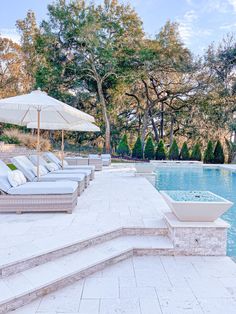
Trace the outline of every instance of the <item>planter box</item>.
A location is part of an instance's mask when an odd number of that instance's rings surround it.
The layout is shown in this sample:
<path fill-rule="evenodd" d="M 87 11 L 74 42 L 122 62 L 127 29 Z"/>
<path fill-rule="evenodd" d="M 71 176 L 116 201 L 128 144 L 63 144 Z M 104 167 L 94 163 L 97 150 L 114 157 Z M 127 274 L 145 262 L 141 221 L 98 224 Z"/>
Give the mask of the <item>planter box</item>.
<path fill-rule="evenodd" d="M 139 173 L 151 173 L 155 170 L 156 166 L 154 164 L 150 163 L 146 163 L 142 162 L 144 163 L 135 163 L 136 172 Z"/>
<path fill-rule="evenodd" d="M 180 221 L 203 222 L 213 222 L 218 218 L 231 207 L 233 203 L 223 198 L 208 191 L 173 191 L 162 191 L 160 192 L 173 212 Z"/>

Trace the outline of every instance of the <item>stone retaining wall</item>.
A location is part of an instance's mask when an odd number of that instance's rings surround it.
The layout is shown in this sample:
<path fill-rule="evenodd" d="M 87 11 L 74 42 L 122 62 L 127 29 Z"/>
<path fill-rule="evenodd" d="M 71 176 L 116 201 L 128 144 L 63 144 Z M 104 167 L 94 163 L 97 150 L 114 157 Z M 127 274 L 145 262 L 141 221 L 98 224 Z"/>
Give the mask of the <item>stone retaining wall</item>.
<path fill-rule="evenodd" d="M 36 151 L 35 150 L 31 150 L 23 146 L 19 146 L 14 144 L 8 144 L 0 143 L 0 160 L 4 161 L 5 163 L 9 163 L 11 162 L 11 158 L 20 155 L 26 155 L 35 154 Z"/>

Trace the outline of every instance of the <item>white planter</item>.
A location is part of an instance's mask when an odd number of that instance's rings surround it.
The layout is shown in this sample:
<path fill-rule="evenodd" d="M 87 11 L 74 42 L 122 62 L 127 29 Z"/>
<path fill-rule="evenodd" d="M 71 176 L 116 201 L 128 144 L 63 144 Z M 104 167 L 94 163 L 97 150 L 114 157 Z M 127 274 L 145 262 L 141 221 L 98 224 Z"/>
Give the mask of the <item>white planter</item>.
<path fill-rule="evenodd" d="M 213 222 L 218 218 L 231 207 L 233 203 L 223 198 L 208 191 L 160 191 L 160 192 L 166 201 L 172 211 L 180 221 L 203 222 Z M 185 199 L 176 200 L 176 197 L 173 197 L 174 194 L 178 195 L 178 192 L 181 196 L 181 193 L 185 195 Z M 195 195 L 194 198 L 197 200 L 193 200 L 193 194 Z M 187 199 L 189 195 L 189 200 Z M 206 199 L 209 198 L 209 200 Z"/>
<path fill-rule="evenodd" d="M 154 164 L 148 163 L 144 163 L 145 162 L 141 163 L 135 163 L 136 172 L 139 173 L 151 173 L 155 170 L 156 166 Z"/>

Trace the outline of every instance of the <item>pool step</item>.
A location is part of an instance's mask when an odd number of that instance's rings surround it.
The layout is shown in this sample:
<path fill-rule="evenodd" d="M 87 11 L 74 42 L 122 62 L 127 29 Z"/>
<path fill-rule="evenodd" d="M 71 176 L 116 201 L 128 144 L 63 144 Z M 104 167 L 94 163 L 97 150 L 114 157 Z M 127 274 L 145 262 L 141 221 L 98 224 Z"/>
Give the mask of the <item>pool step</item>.
<path fill-rule="evenodd" d="M 173 246 L 170 240 L 165 236 L 150 236 L 122 236 L 64 256 L 56 258 L 56 259 L 23 271 L 11 276 L 0 279 L 0 313 L 6 313 L 22 306 L 40 297 L 70 284 L 105 268 L 106 266 L 111 265 L 135 255 L 154 254 L 168 255 L 173 254 Z"/>
<path fill-rule="evenodd" d="M 72 241 L 64 238 L 64 242 L 58 245 L 58 241 L 55 241 L 55 245 L 51 245 L 52 239 L 48 239 L 48 248 L 47 245 L 47 239 L 44 240 L 46 247 L 42 249 L 33 250 L 33 246 L 28 248 L 21 258 L 18 258 L 19 254 L 13 255 L 5 256 L 6 260 L 1 262 L 0 263 L 0 278 L 12 275 L 22 271 L 45 263 L 53 260 L 59 257 L 61 257 L 95 245 L 100 244 L 118 237 L 125 236 L 137 235 L 142 236 L 159 236 L 157 235 L 167 236 L 168 232 L 167 227 L 160 228 L 152 228 L 132 227 L 128 227 L 116 229 L 85 239 L 77 241 Z M 60 238 L 60 241 L 63 241 L 63 239 Z"/>

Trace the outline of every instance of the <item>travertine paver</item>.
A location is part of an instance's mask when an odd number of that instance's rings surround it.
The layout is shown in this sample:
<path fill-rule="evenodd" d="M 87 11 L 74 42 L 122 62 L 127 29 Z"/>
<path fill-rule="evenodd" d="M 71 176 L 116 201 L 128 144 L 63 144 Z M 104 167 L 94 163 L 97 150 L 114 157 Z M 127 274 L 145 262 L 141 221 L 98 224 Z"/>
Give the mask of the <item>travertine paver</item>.
<path fill-rule="evenodd" d="M 231 314 L 236 314 L 236 266 L 234 262 L 227 257 L 193 257 L 148 256 L 144 257 L 135 257 L 108 268 L 57 292 L 46 296 L 36 301 L 29 305 L 15 311 L 16 314 L 57 314 L 59 313 L 76 314 L 178 314 L 192 313 L 197 314 L 203 313 L 220 314 L 224 313 Z"/>
<path fill-rule="evenodd" d="M 147 182 L 145 178 L 141 177 L 134 177 L 134 166 L 124 164 L 106 168 L 101 172 L 96 172 L 96 178 L 90 185 L 78 200 L 78 204 L 72 214 L 58 213 L 39 213 L 16 215 L 18 214 L 0 214 L 0 258 L 1 262 L 9 262 L 16 257 L 18 258 L 23 257 L 30 252 L 33 254 L 39 252 L 40 249 L 46 249 L 55 248 L 56 245 L 61 246 L 65 243 L 69 243 L 83 239 L 124 226 L 134 226 L 157 227 L 164 224 L 162 223 L 163 211 L 169 210 L 167 206 L 160 195 L 151 184 Z"/>

